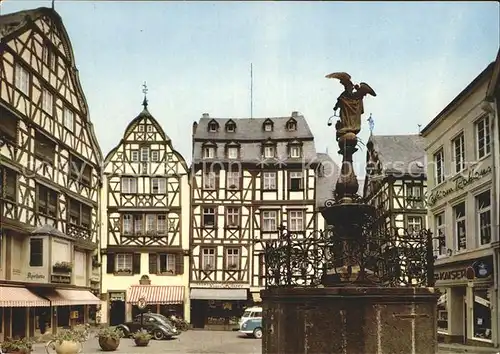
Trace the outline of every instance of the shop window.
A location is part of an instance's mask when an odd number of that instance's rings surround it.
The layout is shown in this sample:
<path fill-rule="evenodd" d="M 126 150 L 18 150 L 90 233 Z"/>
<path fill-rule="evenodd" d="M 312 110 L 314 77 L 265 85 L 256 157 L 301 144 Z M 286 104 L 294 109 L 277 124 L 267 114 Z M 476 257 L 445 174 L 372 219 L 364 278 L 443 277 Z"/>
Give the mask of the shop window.
<path fill-rule="evenodd" d="M 438 299 L 437 306 L 437 319 L 438 331 L 448 332 L 448 313 L 447 308 L 448 294 L 446 289 L 439 289 L 441 290 L 441 294 Z"/>
<path fill-rule="evenodd" d="M 476 338 L 486 340 L 492 340 L 492 313 L 490 291 L 487 289 L 474 288 L 473 291 L 474 296 L 473 311 L 473 336 Z"/>

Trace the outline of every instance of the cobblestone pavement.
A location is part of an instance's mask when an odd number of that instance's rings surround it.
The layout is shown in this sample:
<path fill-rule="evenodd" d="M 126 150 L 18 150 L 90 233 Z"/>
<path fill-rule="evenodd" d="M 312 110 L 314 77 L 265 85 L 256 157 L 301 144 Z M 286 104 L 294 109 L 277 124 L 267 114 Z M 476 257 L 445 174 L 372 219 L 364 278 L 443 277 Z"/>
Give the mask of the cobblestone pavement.
<path fill-rule="evenodd" d="M 261 340 L 241 336 L 238 332 L 206 331 L 188 331 L 183 333 L 175 339 L 158 341 L 152 340 L 148 347 L 136 347 L 132 339 L 122 339 L 119 348 L 115 353 L 119 354 L 162 353 L 178 353 L 195 354 L 199 353 L 214 354 L 230 353 L 245 354 L 261 354 Z M 84 344 L 83 354 L 103 354 L 95 338 L 92 338 Z M 34 348 L 33 354 L 39 354 L 46 353 L 45 348 L 43 344 L 36 344 Z M 453 352 L 439 351 L 439 354 L 449 354 Z M 49 353 L 55 353 L 52 349 Z"/>

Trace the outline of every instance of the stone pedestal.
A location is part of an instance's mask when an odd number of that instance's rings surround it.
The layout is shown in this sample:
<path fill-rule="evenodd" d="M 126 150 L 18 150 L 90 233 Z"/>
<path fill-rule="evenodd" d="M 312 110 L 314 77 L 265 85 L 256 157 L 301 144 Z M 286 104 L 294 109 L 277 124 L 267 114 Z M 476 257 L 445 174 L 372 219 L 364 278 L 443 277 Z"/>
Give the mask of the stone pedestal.
<path fill-rule="evenodd" d="M 436 316 L 437 296 L 432 288 L 324 287 L 326 288 L 273 288 L 261 291 L 263 303 L 263 329 L 262 354 L 296 354 L 300 353 L 317 354 L 433 354 L 437 352 L 437 327 Z"/>

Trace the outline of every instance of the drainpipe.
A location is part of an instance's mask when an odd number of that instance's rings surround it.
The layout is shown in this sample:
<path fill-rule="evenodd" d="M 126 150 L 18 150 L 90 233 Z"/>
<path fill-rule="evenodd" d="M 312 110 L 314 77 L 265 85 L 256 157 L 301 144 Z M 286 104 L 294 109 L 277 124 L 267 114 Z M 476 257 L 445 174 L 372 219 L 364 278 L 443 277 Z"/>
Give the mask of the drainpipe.
<path fill-rule="evenodd" d="M 500 113 L 495 108 L 498 104 L 495 107 L 496 99 L 492 102 L 484 101 L 481 106 L 482 110 L 488 114 L 490 118 L 490 125 L 491 139 L 490 139 L 492 159 L 493 163 L 492 169 L 494 174 L 491 193 L 492 195 L 492 200 L 500 200 L 500 173 L 498 170 L 500 167 L 500 146 L 499 142 L 500 136 L 500 125 L 497 123 L 500 118 Z M 500 258 L 497 250 L 493 254 L 494 280 L 494 294 L 492 294 L 493 304 L 492 313 L 498 313 L 498 309 L 500 304 L 499 293 L 500 275 L 497 271 Z M 498 237 L 500 230 L 500 209 L 498 203 L 493 203 L 493 226 L 492 234 L 494 238 L 491 242 L 498 245 L 500 241 Z M 492 329 L 493 334 L 492 338 L 494 347 L 498 347 L 500 340 L 499 336 L 500 334 L 500 316 L 496 316 L 496 323 L 491 323 L 497 327 Z"/>

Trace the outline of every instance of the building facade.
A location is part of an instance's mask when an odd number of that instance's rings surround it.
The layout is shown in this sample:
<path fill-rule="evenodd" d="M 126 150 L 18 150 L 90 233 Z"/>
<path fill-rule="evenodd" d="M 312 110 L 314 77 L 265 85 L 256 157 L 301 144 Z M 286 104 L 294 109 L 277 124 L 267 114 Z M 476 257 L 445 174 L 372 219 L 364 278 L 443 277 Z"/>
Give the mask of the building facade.
<path fill-rule="evenodd" d="M 102 156 L 89 118 L 87 104 L 78 76 L 70 40 L 60 17 L 53 9 L 39 8 L 0 16 L 0 161 L 1 173 L 0 308 L 1 331 L 3 337 L 33 335 L 46 329 L 47 324 L 55 331 L 57 327 L 90 322 L 89 305 L 99 305 L 99 299 L 92 294 L 91 290 L 98 292 L 99 278 L 97 254 L 98 238 L 98 190 L 100 182 L 100 163 Z"/>
<path fill-rule="evenodd" d="M 260 301 L 260 291 L 265 283 L 263 245 L 264 240 L 278 237 L 286 230 L 297 235 L 305 235 L 323 227 L 323 218 L 317 213 L 316 198 L 317 170 L 319 163 L 314 144 L 314 138 L 303 116 L 294 111 L 290 117 L 258 119 L 229 119 L 211 118 L 207 113 L 193 125 L 192 207 L 191 266 L 191 282 L 192 326 L 199 328 L 207 327 L 228 329 L 237 326 L 237 320 L 245 306 Z"/>
<path fill-rule="evenodd" d="M 377 222 L 380 229 L 398 229 L 399 234 L 403 235 L 403 232 L 418 232 L 427 227 L 427 211 L 424 197 L 427 189 L 425 161 L 424 139 L 418 135 L 371 135 L 367 143 L 366 166 L 366 176 L 363 189 L 363 196 L 368 203 L 376 208 Z"/>
<path fill-rule="evenodd" d="M 498 203 L 493 202 L 496 191 L 495 181 L 498 168 L 495 164 L 494 146 L 498 144 L 498 136 L 493 133 L 494 114 L 484 110 L 487 87 L 493 71 L 493 64 L 491 64 L 480 74 L 421 131 L 426 144 L 428 183 L 428 209 L 429 227 L 434 232 L 436 254 L 435 269 L 436 286 L 442 294 L 438 303 L 438 328 L 440 337 L 447 341 L 489 346 L 498 346 L 499 339 L 497 319 L 498 307 L 496 274 L 498 269 L 498 260 L 492 247 L 498 240 Z"/>
<path fill-rule="evenodd" d="M 494 165 L 498 169 L 500 165 L 500 50 L 499 48 L 495 62 L 491 79 L 488 85 L 486 100 L 487 103 L 483 105 L 483 110 L 492 118 L 492 146 Z M 500 173 L 495 173 L 495 191 L 492 197 L 495 200 L 500 200 Z M 494 250 L 494 256 L 497 261 L 500 260 L 500 241 L 498 238 L 491 243 Z M 497 233 L 500 231 L 500 208 L 497 208 L 496 213 L 496 222 L 495 222 Z M 500 276 L 498 273 L 494 274 L 496 284 L 500 284 Z M 500 328 L 500 316 L 496 316 L 496 324 L 497 328 Z M 497 342 L 500 342 L 499 338 Z"/>
<path fill-rule="evenodd" d="M 144 109 L 128 126 L 121 141 L 108 155 L 105 160 L 101 197 L 102 235 L 101 243 L 102 263 L 102 295 L 103 303 L 100 320 L 113 326 L 133 318 L 140 313 L 137 307 L 139 299 L 144 298 L 150 311 L 168 316 L 173 314 L 183 317 L 189 322 L 190 314 L 189 291 L 189 270 L 190 196 L 189 170 L 184 159 L 174 148 L 171 141 L 157 121 L 148 111 L 145 97 Z"/>

